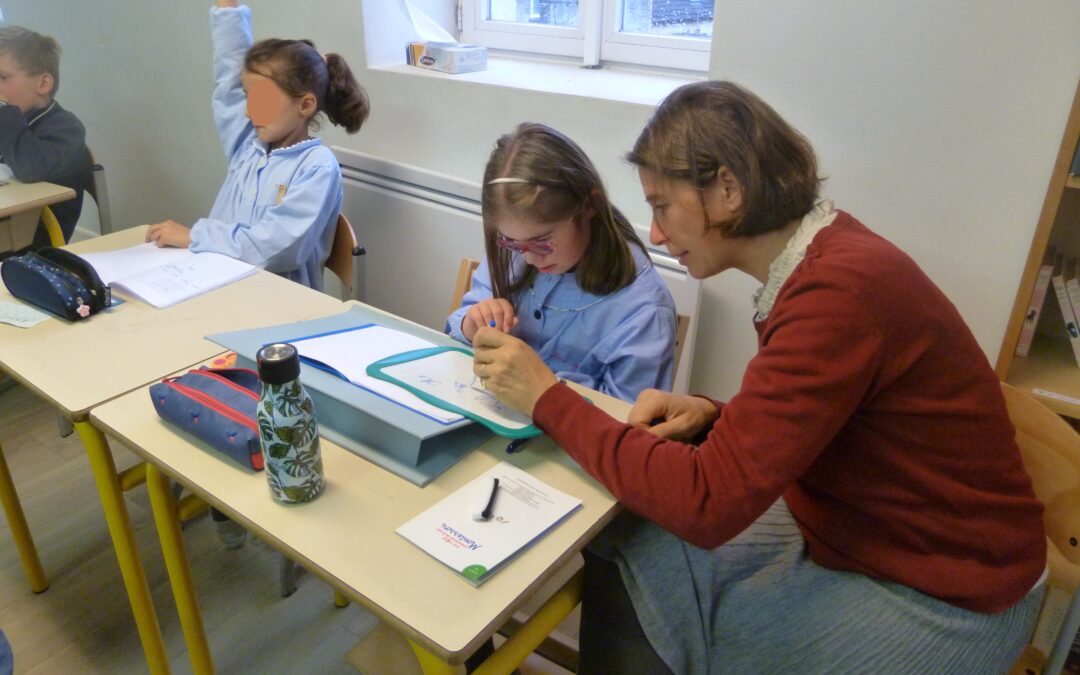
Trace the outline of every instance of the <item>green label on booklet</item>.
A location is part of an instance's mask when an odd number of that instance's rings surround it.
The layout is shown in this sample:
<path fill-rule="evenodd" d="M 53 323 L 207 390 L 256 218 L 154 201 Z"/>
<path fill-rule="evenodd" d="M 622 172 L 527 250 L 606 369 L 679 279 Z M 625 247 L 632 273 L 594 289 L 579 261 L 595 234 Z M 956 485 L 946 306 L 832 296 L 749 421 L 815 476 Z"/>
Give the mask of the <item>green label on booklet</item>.
<path fill-rule="evenodd" d="M 458 347 L 436 347 L 405 352 L 381 359 L 369 365 L 366 370 L 368 376 L 398 385 L 431 405 L 462 415 L 476 421 L 502 436 L 510 438 L 525 438 L 540 435 L 542 430 L 533 425 L 529 417 L 500 403 L 492 394 L 474 384 L 476 378 L 473 372 L 473 353 L 467 349 Z"/>

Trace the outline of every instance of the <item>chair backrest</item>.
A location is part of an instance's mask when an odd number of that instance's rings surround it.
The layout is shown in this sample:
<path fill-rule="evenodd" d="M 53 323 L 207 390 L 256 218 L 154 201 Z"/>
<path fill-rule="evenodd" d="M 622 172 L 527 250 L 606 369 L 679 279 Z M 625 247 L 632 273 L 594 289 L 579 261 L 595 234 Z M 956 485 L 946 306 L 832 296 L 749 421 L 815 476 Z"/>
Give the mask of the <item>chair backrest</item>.
<path fill-rule="evenodd" d="M 452 313 L 460 307 L 463 297 L 471 287 L 472 275 L 479 265 L 479 261 L 466 257 L 461 260 L 453 290 L 448 314 Z M 677 318 L 674 361 L 675 365 L 674 371 L 672 376 L 673 380 L 678 376 L 682 351 L 690 324 L 690 316 L 678 313 Z"/>
<path fill-rule="evenodd" d="M 358 244 L 355 231 L 347 218 L 344 214 L 339 214 L 336 226 L 333 244 L 325 265 L 339 278 L 346 299 L 352 298 L 353 290 L 353 281 L 354 257 L 366 254 L 364 247 Z"/>
<path fill-rule="evenodd" d="M 104 167 L 96 159 L 92 151 L 88 148 L 92 164 L 92 180 L 86 190 L 95 201 L 98 211 L 100 233 L 104 235 L 112 232 L 112 226 L 107 187 L 105 177 Z"/>
<path fill-rule="evenodd" d="M 1037 497 L 1044 505 L 1044 524 L 1048 540 L 1049 587 L 1032 642 L 1012 672 L 1059 672 L 1080 622 L 1080 611 L 1068 611 L 1069 604 L 1076 604 L 1076 591 L 1080 584 L 1080 436 L 1075 429 L 1037 399 L 1012 385 L 1001 383 L 1010 418 L 1016 430 L 1016 440 Z"/>
<path fill-rule="evenodd" d="M 678 375 L 680 368 L 680 362 L 684 344 L 687 336 L 691 320 L 690 316 L 683 314 L 677 314 L 676 334 L 674 356 L 674 368 L 672 376 L 673 382 Z"/>
<path fill-rule="evenodd" d="M 479 261 L 466 257 L 461 260 L 452 293 L 451 302 L 447 314 L 452 313 L 460 307 L 463 297 L 471 287 L 472 275 L 479 265 Z"/>

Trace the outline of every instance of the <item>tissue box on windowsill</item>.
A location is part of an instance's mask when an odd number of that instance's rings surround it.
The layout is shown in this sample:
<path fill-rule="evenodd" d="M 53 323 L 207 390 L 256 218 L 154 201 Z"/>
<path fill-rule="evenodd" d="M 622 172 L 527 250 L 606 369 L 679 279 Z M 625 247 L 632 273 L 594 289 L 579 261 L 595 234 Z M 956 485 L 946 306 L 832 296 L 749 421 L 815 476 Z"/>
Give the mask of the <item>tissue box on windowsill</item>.
<path fill-rule="evenodd" d="M 406 60 L 408 64 L 428 69 L 454 74 L 485 70 L 487 62 L 487 49 L 481 46 L 446 42 L 409 42 L 406 49 Z"/>

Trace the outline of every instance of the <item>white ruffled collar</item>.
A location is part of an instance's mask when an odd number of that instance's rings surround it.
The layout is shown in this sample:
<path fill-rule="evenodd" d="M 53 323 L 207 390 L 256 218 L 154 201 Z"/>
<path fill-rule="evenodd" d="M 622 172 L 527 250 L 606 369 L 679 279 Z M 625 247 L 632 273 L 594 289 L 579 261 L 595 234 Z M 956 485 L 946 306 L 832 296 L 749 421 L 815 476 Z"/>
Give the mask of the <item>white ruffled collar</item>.
<path fill-rule="evenodd" d="M 805 257 L 806 249 L 818 232 L 832 223 L 837 214 L 831 200 L 823 200 L 805 215 L 796 231 L 788 241 L 783 250 L 769 266 L 769 277 L 767 283 L 756 291 L 753 298 L 756 311 L 755 321 L 761 321 L 768 317 L 780 288 Z"/>

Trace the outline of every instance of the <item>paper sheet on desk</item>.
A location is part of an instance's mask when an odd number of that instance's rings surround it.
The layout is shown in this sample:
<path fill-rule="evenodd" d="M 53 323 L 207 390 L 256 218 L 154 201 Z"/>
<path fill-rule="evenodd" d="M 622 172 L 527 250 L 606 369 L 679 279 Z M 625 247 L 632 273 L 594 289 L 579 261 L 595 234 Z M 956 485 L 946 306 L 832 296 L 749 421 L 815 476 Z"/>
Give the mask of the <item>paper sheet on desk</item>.
<path fill-rule="evenodd" d="M 5 323 L 22 328 L 27 328 L 37 324 L 51 317 L 50 314 L 40 311 L 31 306 L 18 303 L 0 302 L 0 322 Z"/>
<path fill-rule="evenodd" d="M 460 574 L 471 583 L 478 585 L 515 555 L 541 537 L 581 505 L 581 500 L 554 488 L 507 462 L 500 462 L 482 476 L 467 484 L 399 527 L 397 533 Z M 490 520 L 474 521 L 470 514 L 474 493 L 484 477 L 491 475 L 499 480 Z"/>
<path fill-rule="evenodd" d="M 336 373 L 344 379 L 388 399 L 445 424 L 462 420 L 463 416 L 449 412 L 427 403 L 396 385 L 370 377 L 366 373 L 367 366 L 385 357 L 405 351 L 435 347 L 433 343 L 403 332 L 374 324 L 361 326 L 325 334 L 288 340 L 298 351 L 302 359 L 314 365 Z"/>

